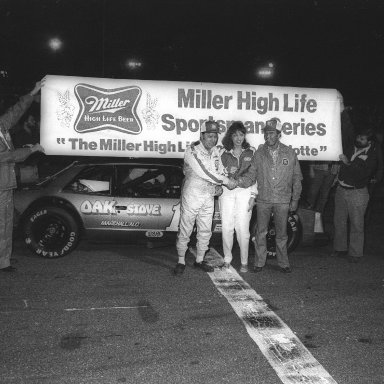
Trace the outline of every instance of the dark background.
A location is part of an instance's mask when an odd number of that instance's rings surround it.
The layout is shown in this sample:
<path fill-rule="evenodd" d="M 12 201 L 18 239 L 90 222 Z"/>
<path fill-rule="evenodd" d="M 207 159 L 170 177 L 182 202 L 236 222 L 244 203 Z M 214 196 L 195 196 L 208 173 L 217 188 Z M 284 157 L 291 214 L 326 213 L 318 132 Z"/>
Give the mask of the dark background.
<path fill-rule="evenodd" d="M 159 80 L 250 84 L 281 86 L 336 88 L 343 94 L 345 105 L 350 106 L 348 114 L 356 130 L 367 127 L 373 128 L 379 141 L 384 141 L 384 0 L 0 0 L 0 115 L 21 96 L 29 92 L 36 82 L 48 74 L 53 75 Z M 274 63 L 274 75 L 266 80 L 257 76 L 257 69 L 269 64 Z M 50 48 L 49 41 L 53 38 L 59 38 L 63 45 L 57 51 Z M 39 120 L 40 106 L 35 102 L 30 111 Z M 133 69 L 126 64 L 130 59 L 143 64 Z"/>
<path fill-rule="evenodd" d="M 337 88 L 343 95 L 347 105 L 370 105 L 380 109 L 384 98 L 384 2 L 379 0 L 142 0 L 0 0 L 0 74 L 2 94 L 21 93 L 30 89 L 35 82 L 47 74 L 104 77 L 275 85 L 306 87 Z M 274 63 L 275 75 L 270 79 L 261 79 L 256 76 L 256 69 L 270 62 Z M 48 42 L 51 37 L 59 37 L 63 43 L 61 49 L 54 51 L 49 48 Z M 126 65 L 128 58 L 142 62 L 142 67 L 131 70 Z"/>

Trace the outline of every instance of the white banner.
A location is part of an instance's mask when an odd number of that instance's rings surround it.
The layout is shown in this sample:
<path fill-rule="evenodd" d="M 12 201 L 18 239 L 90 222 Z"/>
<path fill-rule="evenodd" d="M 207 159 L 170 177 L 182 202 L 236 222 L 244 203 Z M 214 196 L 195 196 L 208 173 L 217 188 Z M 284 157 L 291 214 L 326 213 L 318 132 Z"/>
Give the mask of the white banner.
<path fill-rule="evenodd" d="M 341 152 L 340 106 L 337 89 L 298 88 L 249 85 L 160 81 L 53 76 L 49 75 L 42 90 L 41 121 L 41 143 L 50 155 L 182 158 L 188 144 L 199 139 L 200 124 L 209 118 L 219 122 L 221 131 L 219 143 L 233 120 L 242 120 L 247 130 L 247 140 L 256 148 L 264 142 L 262 129 L 269 118 L 278 117 L 282 123 L 282 142 L 294 148 L 300 160 L 337 160 Z"/>

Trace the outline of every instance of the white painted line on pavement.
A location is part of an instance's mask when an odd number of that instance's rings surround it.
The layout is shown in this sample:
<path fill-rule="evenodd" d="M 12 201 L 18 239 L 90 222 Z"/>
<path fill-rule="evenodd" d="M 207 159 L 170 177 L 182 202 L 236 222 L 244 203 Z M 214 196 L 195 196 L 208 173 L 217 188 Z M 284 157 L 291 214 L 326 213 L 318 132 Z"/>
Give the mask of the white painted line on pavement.
<path fill-rule="evenodd" d="M 285 323 L 269 308 L 267 303 L 239 275 L 234 268 L 230 267 L 227 271 L 216 267 L 214 271 L 208 274 L 219 291 L 227 300 L 244 324 L 248 333 L 258 346 L 261 351 L 284 384 L 307 383 L 312 384 L 338 384 L 313 356 Z M 214 266 L 222 264 L 223 258 L 215 249 L 210 248 L 205 260 Z M 193 254 L 195 251 L 190 249 Z"/>
<path fill-rule="evenodd" d="M 105 310 L 124 309 L 130 309 L 145 308 L 149 306 L 128 306 L 126 307 L 103 307 L 85 308 L 73 308 L 63 309 L 66 311 L 86 311 L 101 310 Z"/>

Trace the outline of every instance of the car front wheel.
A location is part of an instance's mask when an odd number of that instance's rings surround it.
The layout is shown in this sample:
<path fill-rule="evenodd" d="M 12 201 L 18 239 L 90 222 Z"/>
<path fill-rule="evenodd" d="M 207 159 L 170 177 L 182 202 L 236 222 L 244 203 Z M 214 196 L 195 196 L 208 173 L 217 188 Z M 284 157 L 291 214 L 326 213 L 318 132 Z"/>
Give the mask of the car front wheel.
<path fill-rule="evenodd" d="M 78 243 L 80 236 L 80 229 L 78 224 L 71 214 L 62 208 L 51 206 L 46 207 L 40 207 L 30 211 L 24 221 L 23 230 L 24 241 L 32 252 L 40 256 L 48 258 L 55 258 L 63 256 L 74 250 Z"/>

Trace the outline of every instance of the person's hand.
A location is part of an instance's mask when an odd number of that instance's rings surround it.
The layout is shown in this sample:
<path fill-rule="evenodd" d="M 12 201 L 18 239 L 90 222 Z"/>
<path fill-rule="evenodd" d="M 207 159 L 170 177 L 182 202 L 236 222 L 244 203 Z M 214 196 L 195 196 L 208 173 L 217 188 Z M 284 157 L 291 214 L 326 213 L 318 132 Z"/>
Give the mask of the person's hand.
<path fill-rule="evenodd" d="M 223 189 L 220 185 L 216 185 L 215 187 L 215 191 L 214 196 L 221 196 L 222 192 L 223 194 Z"/>
<path fill-rule="evenodd" d="M 342 154 L 341 155 L 340 153 L 339 158 L 345 165 L 348 165 L 349 163 L 349 161 L 346 155 Z"/>
<path fill-rule="evenodd" d="M 253 208 L 255 204 L 255 197 L 250 197 L 248 203 L 248 212 L 253 210 Z"/>
<path fill-rule="evenodd" d="M 46 79 L 44 77 L 43 79 L 37 82 L 36 82 L 34 87 L 30 93 L 31 96 L 34 97 L 35 101 L 39 101 L 41 97 L 37 96 L 41 89 L 45 84 Z"/>
<path fill-rule="evenodd" d="M 34 145 L 31 148 L 32 152 L 40 152 L 44 153 L 45 151 L 43 147 L 38 143 Z"/>
<path fill-rule="evenodd" d="M 226 185 L 229 190 L 235 189 L 237 187 L 238 183 L 237 181 L 232 178 L 229 178 L 229 180 L 227 184 Z"/>
<path fill-rule="evenodd" d="M 298 200 L 291 200 L 290 206 L 289 208 L 290 212 L 295 212 L 297 210 L 298 206 Z"/>

